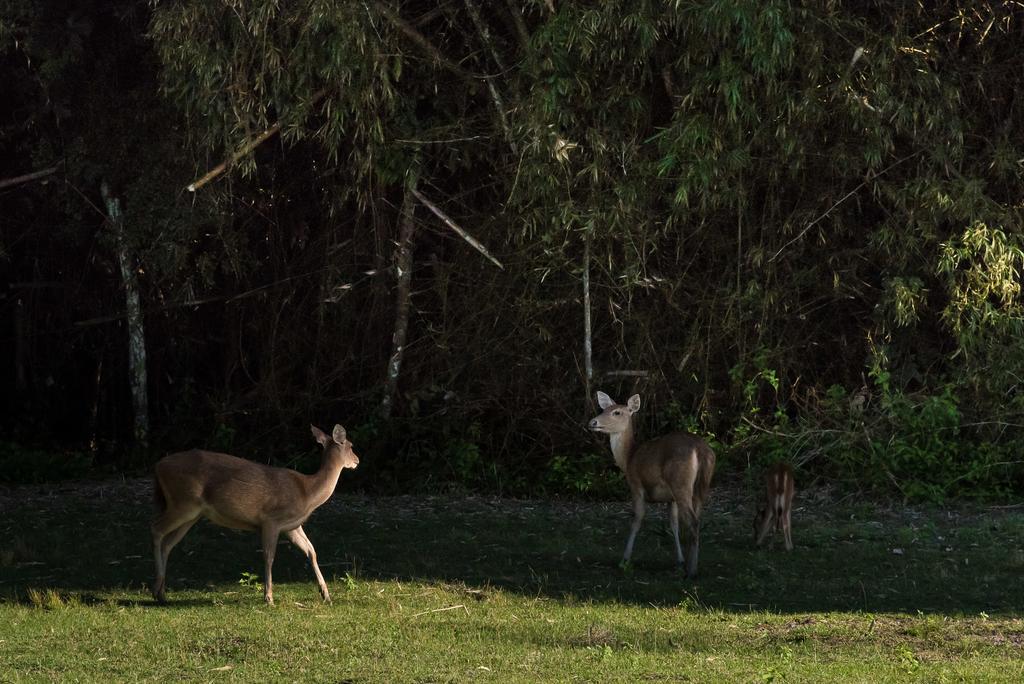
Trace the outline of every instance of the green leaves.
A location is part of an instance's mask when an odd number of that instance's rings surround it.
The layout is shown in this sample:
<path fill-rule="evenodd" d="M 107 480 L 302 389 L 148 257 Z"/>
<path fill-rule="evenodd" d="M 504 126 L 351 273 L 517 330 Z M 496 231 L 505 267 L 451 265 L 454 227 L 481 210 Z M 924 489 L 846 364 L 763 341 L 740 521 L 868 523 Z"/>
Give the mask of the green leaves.
<path fill-rule="evenodd" d="M 1011 327 L 1015 330 L 1020 329 L 1024 314 L 1020 301 L 1021 285 L 1021 270 L 1024 266 L 1024 252 L 1019 235 L 1008 235 L 1003 230 L 990 228 L 978 220 L 957 236 L 942 245 L 937 273 L 945 278 L 949 293 L 949 303 L 942 312 L 943 318 L 960 338 L 961 344 L 970 345 L 985 328 Z"/>

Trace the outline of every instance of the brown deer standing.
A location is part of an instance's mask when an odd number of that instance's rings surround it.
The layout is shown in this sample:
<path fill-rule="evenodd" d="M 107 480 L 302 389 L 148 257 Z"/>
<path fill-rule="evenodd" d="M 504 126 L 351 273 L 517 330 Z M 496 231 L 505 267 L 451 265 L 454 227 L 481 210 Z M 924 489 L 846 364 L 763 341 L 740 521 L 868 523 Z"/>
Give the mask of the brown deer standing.
<path fill-rule="evenodd" d="M 680 516 L 686 529 L 687 549 L 685 559 L 687 576 L 696 577 L 698 567 L 699 531 L 702 508 L 708 496 L 715 464 L 715 454 L 707 443 L 698 437 L 682 432 L 673 432 L 636 446 L 632 417 L 640 408 L 640 395 L 632 395 L 626 405 L 619 405 L 604 392 L 597 392 L 598 403 L 603 412 L 589 422 L 592 431 L 608 434 L 615 463 L 624 473 L 632 495 L 633 519 L 622 562 L 629 563 L 634 543 L 645 514 L 645 501 L 670 503 L 670 522 L 680 567 L 685 561 L 679 537 Z"/>
<path fill-rule="evenodd" d="M 342 426 L 336 424 L 330 437 L 315 426 L 311 426 L 314 437 L 324 448 L 321 467 L 315 474 L 307 475 L 288 469 L 268 466 L 225 454 L 199 450 L 176 453 L 164 457 L 155 466 L 155 497 L 159 514 L 151 526 L 156 564 L 156 578 L 152 590 L 155 600 L 166 601 L 166 569 L 169 553 L 202 516 L 223 527 L 261 532 L 265 564 L 265 601 L 273 603 L 271 570 L 279 536 L 283 531 L 292 543 L 305 553 L 311 564 L 323 599 L 330 602 L 328 587 L 317 564 L 315 549 L 301 527 L 308 517 L 332 495 L 343 469 L 357 467 L 359 462 Z"/>
<path fill-rule="evenodd" d="M 791 551 L 793 547 L 790 522 L 792 505 L 795 488 L 795 481 L 792 468 L 787 464 L 779 462 L 770 467 L 764 474 L 765 498 L 755 517 L 754 524 L 755 545 L 761 546 L 770 531 L 783 530 L 786 551 Z"/>

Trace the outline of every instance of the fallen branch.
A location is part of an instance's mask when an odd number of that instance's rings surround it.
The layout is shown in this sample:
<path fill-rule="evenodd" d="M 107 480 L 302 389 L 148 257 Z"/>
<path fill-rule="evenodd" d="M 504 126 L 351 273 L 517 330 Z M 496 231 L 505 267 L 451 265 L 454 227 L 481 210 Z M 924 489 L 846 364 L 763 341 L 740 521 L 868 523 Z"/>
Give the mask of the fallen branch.
<path fill-rule="evenodd" d="M 415 614 L 409 617 L 412 618 L 427 614 L 455 610 L 461 608 L 465 610 L 468 615 L 468 608 L 463 604 L 459 604 L 452 606 L 424 611 Z"/>
<path fill-rule="evenodd" d="M 233 153 L 227 160 L 216 166 L 199 179 L 187 186 L 188 192 L 195 192 L 200 188 L 223 173 L 231 166 L 258 146 L 280 131 L 282 124 L 278 122 L 268 128 L 255 138 L 246 143 Z M 315 104 L 327 93 L 324 89 L 314 94 L 310 104 Z"/>
<path fill-rule="evenodd" d="M 16 177 L 0 180 L 0 189 L 2 189 L 29 182 L 52 175 L 59 170 L 59 165 L 54 165 L 49 168 Z"/>
<path fill-rule="evenodd" d="M 244 145 L 231 155 L 229 159 L 219 164 L 209 171 L 199 179 L 187 186 L 188 192 L 195 192 L 200 188 L 212 180 L 226 171 L 228 167 L 236 162 L 242 157 L 248 154 L 256 147 L 264 142 L 279 131 L 282 123 L 278 122 Z"/>
<path fill-rule="evenodd" d="M 422 195 L 423 194 L 416 189 L 412 187 L 411 192 L 418 200 L 439 218 L 450 228 L 478 251 L 501 269 L 503 269 L 502 263 L 495 258 L 481 243 L 459 226 L 439 208 L 429 200 Z"/>

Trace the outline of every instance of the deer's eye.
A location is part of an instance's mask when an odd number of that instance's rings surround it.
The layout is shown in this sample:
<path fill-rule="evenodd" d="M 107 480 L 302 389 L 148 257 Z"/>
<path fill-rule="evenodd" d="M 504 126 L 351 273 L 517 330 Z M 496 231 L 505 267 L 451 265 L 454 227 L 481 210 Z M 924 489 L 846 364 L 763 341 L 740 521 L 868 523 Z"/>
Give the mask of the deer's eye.
<path fill-rule="evenodd" d="M 618 416 L 621 415 L 621 410 L 616 410 L 612 412 L 614 416 Z"/>

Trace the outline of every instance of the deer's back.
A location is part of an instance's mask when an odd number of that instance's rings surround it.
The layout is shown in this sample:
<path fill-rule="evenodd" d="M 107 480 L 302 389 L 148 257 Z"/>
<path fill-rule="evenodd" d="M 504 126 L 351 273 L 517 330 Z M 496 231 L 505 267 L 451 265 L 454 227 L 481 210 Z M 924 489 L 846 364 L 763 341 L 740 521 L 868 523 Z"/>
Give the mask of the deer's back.
<path fill-rule="evenodd" d="M 673 432 L 646 442 L 637 449 L 630 461 L 627 471 L 627 477 L 642 485 L 649 501 L 672 501 L 674 491 L 681 489 L 694 493 L 695 498 L 702 498 L 700 488 L 695 486 L 702 469 L 713 469 L 715 456 L 709 445 L 702 438 L 683 432 Z"/>
<path fill-rule="evenodd" d="M 228 527 L 255 530 L 266 518 L 298 517 L 303 515 L 304 511 L 292 510 L 305 494 L 301 474 L 287 469 L 272 467 L 226 454 L 199 450 L 194 450 L 168 455 L 157 463 L 155 469 L 157 479 L 169 504 L 200 506 L 203 514 L 215 523 Z"/>

